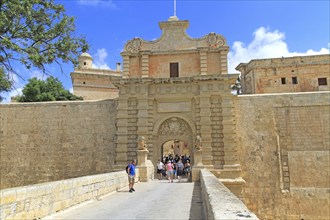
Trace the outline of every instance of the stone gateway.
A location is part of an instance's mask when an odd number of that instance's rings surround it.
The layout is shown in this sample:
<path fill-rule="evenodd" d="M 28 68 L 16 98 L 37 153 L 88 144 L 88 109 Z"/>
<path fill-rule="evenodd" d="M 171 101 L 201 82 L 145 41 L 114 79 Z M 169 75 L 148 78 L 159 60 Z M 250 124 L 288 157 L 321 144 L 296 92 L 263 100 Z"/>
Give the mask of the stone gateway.
<path fill-rule="evenodd" d="M 231 93 L 231 87 L 237 80 L 239 74 L 228 74 L 227 59 L 229 48 L 225 39 L 221 34 L 210 33 L 200 38 L 191 38 L 185 33 L 190 23 L 174 16 L 167 21 L 158 23 L 162 33 L 159 39 L 148 41 L 138 38 L 131 39 L 125 45 L 122 53 L 123 65 L 119 64 L 116 70 L 92 69 L 92 57 L 86 52 L 79 57 L 79 65 L 71 74 L 75 95 L 83 96 L 86 101 L 43 103 L 32 103 L 0 105 L 0 169 L 1 189 L 124 170 L 129 160 L 138 158 L 142 164 L 141 168 L 147 170 L 153 165 L 156 169 L 157 160 L 170 150 L 178 154 L 188 154 L 191 158 L 192 171 L 205 168 L 210 171 L 239 198 L 261 219 L 328 219 L 330 215 L 329 204 L 330 200 L 329 167 L 330 135 L 329 70 L 325 68 L 327 55 L 309 60 L 322 60 L 322 65 L 318 91 L 301 93 L 256 94 L 269 91 L 276 93 L 276 87 L 282 85 L 272 71 L 275 67 L 263 69 L 260 75 L 252 70 L 253 63 L 267 64 L 268 61 L 255 61 L 238 66 L 245 79 L 243 89 L 252 94 L 236 96 Z M 300 83 L 299 78 L 292 78 L 292 83 Z M 253 82 L 257 76 L 266 80 Z M 283 87 L 281 91 L 292 92 Z M 317 85 L 312 78 L 313 88 Z M 313 64 L 315 72 L 319 69 Z M 140 178 L 149 179 L 148 175 Z"/>

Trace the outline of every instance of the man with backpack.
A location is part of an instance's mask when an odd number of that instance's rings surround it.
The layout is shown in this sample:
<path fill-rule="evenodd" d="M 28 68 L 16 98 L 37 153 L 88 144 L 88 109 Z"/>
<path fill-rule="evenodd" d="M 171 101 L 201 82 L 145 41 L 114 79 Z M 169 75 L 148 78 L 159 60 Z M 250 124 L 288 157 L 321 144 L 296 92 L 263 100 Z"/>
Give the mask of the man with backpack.
<path fill-rule="evenodd" d="M 128 166 L 126 171 L 128 175 L 129 188 L 129 192 L 131 193 L 136 190 L 133 188 L 135 181 L 135 174 L 136 160 L 134 159 Z"/>

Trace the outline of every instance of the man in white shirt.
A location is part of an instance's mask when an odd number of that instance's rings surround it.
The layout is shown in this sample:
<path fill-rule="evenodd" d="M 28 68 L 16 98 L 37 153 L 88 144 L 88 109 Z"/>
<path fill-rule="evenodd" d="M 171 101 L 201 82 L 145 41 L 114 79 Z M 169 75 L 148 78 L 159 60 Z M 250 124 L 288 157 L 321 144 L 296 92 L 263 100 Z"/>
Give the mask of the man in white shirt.
<path fill-rule="evenodd" d="M 164 165 L 160 159 L 159 158 L 157 165 L 157 169 L 158 179 L 161 180 L 162 178 L 162 174 L 164 169 Z"/>

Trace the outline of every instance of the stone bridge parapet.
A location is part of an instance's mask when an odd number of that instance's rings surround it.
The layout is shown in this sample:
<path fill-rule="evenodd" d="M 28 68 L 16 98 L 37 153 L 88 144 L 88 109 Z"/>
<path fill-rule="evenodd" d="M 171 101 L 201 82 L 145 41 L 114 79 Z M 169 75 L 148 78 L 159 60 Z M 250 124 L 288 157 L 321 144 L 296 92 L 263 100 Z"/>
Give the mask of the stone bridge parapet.
<path fill-rule="evenodd" d="M 202 195 L 205 218 L 209 220 L 222 219 L 246 219 L 255 220 L 259 218 L 246 207 L 243 202 L 236 197 L 229 189 L 220 182 L 216 176 L 206 169 L 202 169 L 200 172 L 200 176 Z"/>
<path fill-rule="evenodd" d="M 57 181 L 6 189 L 0 190 L 0 216 L 2 220 L 9 219 L 38 219 L 55 213 L 60 211 L 91 200 L 98 200 L 100 196 L 102 196 L 118 190 L 128 186 L 128 181 L 126 171 L 119 171 L 110 173 L 88 176 Z M 137 175 L 136 181 L 139 179 L 139 169 L 136 169 Z"/>

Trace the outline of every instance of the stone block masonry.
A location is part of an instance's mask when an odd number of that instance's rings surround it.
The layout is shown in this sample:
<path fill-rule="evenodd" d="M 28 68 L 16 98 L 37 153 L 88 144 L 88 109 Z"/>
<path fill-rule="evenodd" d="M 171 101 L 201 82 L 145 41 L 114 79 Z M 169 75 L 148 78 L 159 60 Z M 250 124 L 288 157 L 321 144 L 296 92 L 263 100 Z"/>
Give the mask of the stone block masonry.
<path fill-rule="evenodd" d="M 29 103 L 11 104 L 0 105 L 0 189 L 15 187 L 46 182 L 97 174 L 111 172 L 115 158 L 115 148 L 114 137 L 115 133 L 116 101 L 112 100 L 106 100 L 102 101 Z"/>
<path fill-rule="evenodd" d="M 236 104 L 236 115 L 239 159 L 242 170 L 242 176 L 246 183 L 243 190 L 244 203 L 261 219 L 329 219 L 330 213 L 329 205 L 330 201 L 330 170 L 329 166 L 330 158 L 330 92 L 315 92 L 311 93 L 273 94 L 238 96 Z"/>

